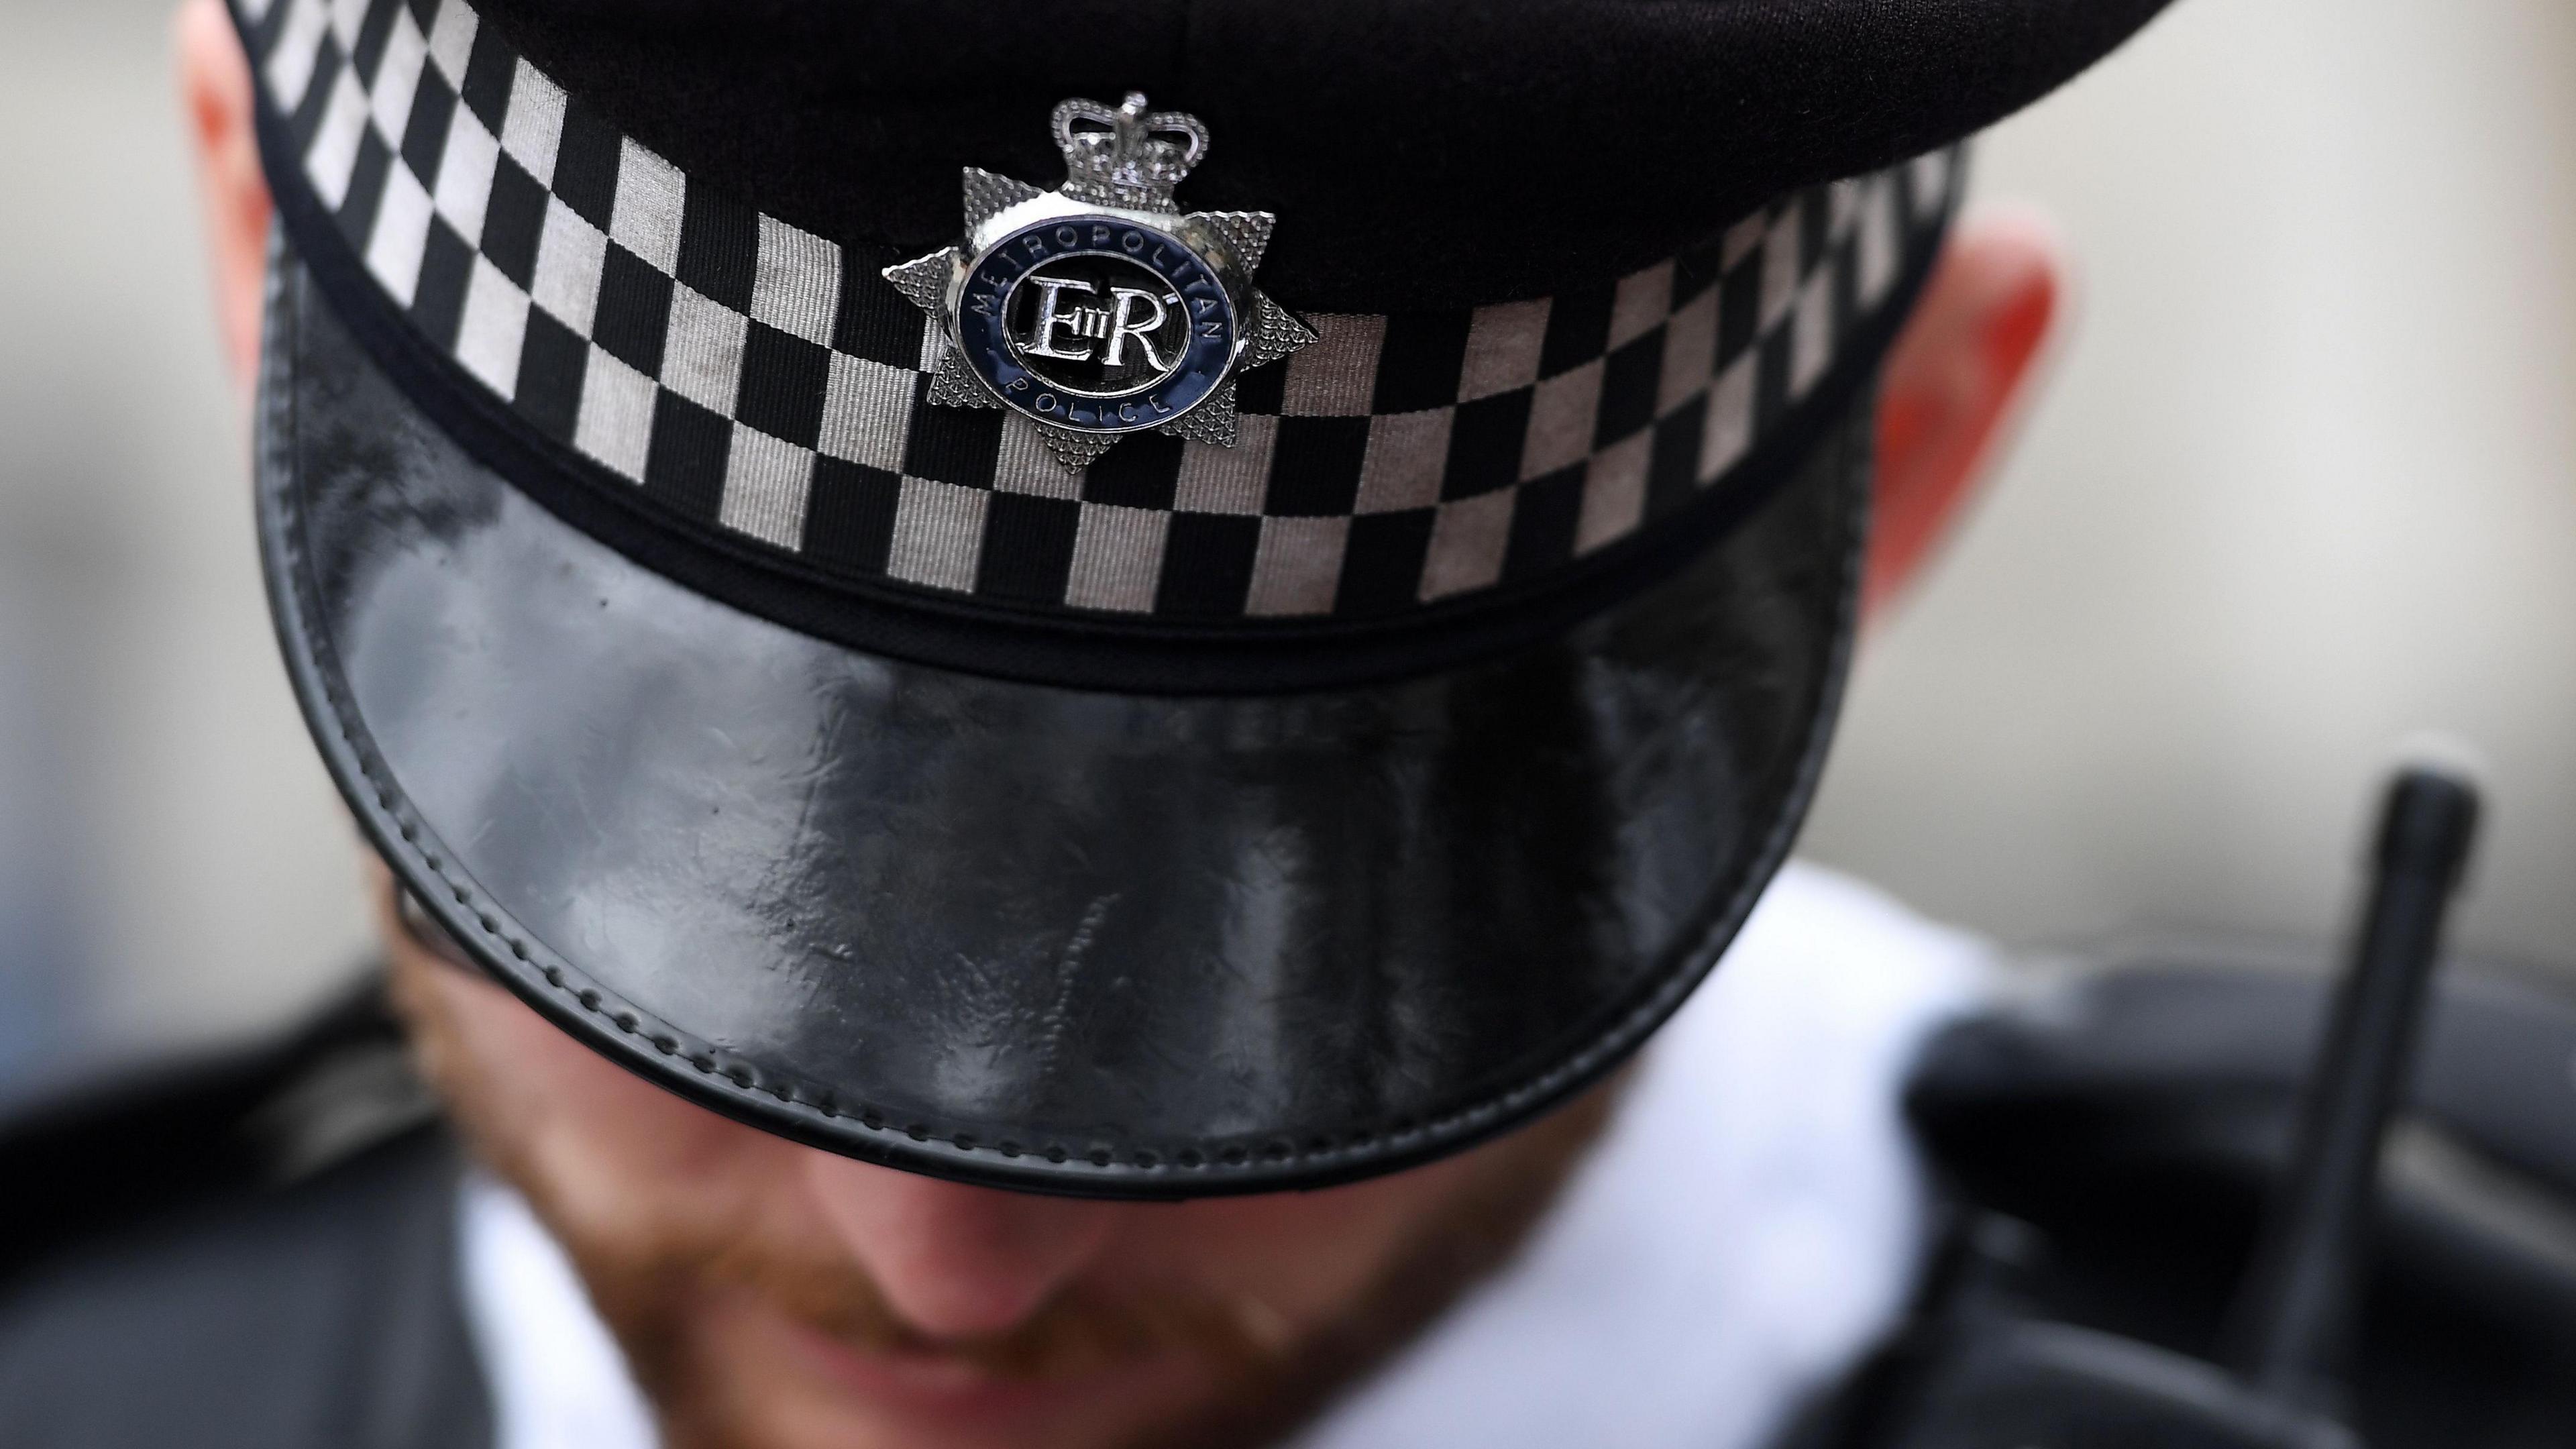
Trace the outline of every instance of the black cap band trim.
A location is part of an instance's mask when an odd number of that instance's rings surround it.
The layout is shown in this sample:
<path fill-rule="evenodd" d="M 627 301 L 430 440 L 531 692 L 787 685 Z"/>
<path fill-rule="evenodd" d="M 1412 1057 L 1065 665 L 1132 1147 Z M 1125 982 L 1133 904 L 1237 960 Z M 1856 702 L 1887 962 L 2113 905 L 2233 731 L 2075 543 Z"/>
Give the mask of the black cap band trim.
<path fill-rule="evenodd" d="M 521 58 L 461 0 L 234 0 L 258 80 L 263 157 L 294 249 L 371 353 L 440 424 L 542 505 L 652 569 L 765 617 L 862 649 L 989 674 L 1076 686 L 1183 693 L 1319 688 L 1435 669 L 1552 632 L 1665 574 L 1763 500 L 1874 368 L 1938 249 L 1963 171 L 1956 150 L 1786 198 L 1681 256 L 1578 293 L 1455 311 L 1310 317 L 1322 341 L 1239 380 L 1237 447 L 1137 436 L 1080 472 L 1056 463 L 1027 418 L 926 402 L 944 335 L 877 273 L 884 262 L 761 214 L 623 137 Z"/>

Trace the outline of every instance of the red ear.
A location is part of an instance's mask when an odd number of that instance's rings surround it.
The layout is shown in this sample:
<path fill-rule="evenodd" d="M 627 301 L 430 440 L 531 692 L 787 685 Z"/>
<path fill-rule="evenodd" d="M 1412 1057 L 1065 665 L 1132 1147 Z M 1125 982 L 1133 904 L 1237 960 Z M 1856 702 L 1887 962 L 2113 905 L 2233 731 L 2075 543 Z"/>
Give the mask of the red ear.
<path fill-rule="evenodd" d="M 1873 530 L 1864 576 L 1863 617 L 1874 617 L 1912 579 L 1954 524 L 2026 394 L 2056 316 L 2063 278 L 2062 247 L 2046 225 L 2027 217 L 1969 219 L 1958 228 L 1885 369 L 1880 403 Z"/>
<path fill-rule="evenodd" d="M 240 380 L 249 380 L 257 361 L 264 266 L 272 205 L 258 161 L 253 125 L 253 88 L 247 62 L 221 0 L 184 0 L 175 18 L 173 35 L 180 95 L 199 174 L 220 330 L 227 360 Z"/>

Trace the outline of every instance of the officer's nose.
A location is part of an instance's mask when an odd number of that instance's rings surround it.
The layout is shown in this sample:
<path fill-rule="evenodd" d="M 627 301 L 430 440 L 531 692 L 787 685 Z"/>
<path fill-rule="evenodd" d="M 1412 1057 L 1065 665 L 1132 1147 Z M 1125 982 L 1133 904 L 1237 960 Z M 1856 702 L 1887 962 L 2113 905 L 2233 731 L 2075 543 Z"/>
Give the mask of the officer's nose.
<path fill-rule="evenodd" d="M 962 1339 L 1005 1332 L 1021 1323 L 1099 1256 L 1111 1235 L 1120 1205 L 1024 1195 L 960 1185 L 861 1163 L 823 1152 L 806 1152 L 805 1171 L 815 1199 L 845 1248 L 869 1272 L 893 1310 L 920 1333 L 935 1339 Z"/>

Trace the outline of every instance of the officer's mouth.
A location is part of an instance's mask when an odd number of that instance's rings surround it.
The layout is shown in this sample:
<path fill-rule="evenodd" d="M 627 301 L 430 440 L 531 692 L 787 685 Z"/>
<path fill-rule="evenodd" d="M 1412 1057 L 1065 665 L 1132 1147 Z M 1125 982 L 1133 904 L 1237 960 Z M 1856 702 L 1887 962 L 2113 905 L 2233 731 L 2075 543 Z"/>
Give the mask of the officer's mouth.
<path fill-rule="evenodd" d="M 1143 1405 L 1179 1406 L 1211 1395 L 1271 1354 L 1251 1352 L 1235 1335 L 1200 1322 L 1158 1321 L 1145 1328 L 1130 1318 L 1069 1312 L 1043 1317 L 1019 1332 L 994 1339 L 950 1344 L 910 1335 L 847 1331 L 750 1295 L 738 1295 L 717 1318 L 726 1355 L 754 1370 L 783 1371 L 857 1414 L 940 1425 L 949 1430 L 1081 1422 L 1098 1415 L 1122 1416 Z"/>
<path fill-rule="evenodd" d="M 1162 1397 L 1149 1390 L 1186 1391 L 1200 1366 L 1169 1352 L 1041 1376 L 1008 1372 L 972 1354 L 930 1349 L 896 1349 L 853 1345 L 809 1326 L 787 1323 L 794 1351 L 810 1371 L 877 1410 L 947 1422 L 1024 1420 L 1073 1414 L 1094 1403 Z"/>

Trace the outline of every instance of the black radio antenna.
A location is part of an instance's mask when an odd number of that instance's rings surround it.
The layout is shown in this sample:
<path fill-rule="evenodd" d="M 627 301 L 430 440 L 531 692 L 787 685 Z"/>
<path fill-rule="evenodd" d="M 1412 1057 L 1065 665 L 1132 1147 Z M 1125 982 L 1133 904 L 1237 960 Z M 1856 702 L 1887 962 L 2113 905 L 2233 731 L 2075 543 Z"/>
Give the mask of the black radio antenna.
<path fill-rule="evenodd" d="M 2231 1320 L 2234 1365 L 2258 1394 L 2276 1402 L 2328 1409 L 2350 1349 L 2351 1306 L 2371 1216 L 2385 1130 L 2410 1081 L 2415 1043 L 2444 919 L 2470 854 L 2480 809 L 2478 791 L 2464 770 L 2420 762 L 2403 768 L 2385 791 L 2368 900 L 2304 1093 L 2289 1165 Z"/>

